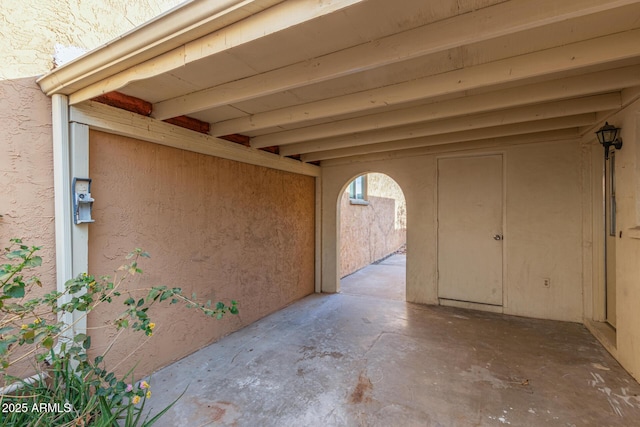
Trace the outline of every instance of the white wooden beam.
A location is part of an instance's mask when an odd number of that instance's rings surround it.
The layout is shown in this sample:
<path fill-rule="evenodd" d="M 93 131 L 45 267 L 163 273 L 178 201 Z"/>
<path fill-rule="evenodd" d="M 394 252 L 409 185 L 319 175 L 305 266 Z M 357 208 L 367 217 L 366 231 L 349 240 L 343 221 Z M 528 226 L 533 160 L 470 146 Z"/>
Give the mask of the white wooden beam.
<path fill-rule="evenodd" d="M 517 138 L 523 135 L 522 138 L 527 138 L 526 134 L 531 133 L 544 133 L 548 130 L 554 131 L 556 136 L 561 135 L 570 138 L 575 138 L 579 136 L 577 128 L 562 128 L 558 129 L 553 126 L 546 128 L 541 126 L 531 127 L 526 129 L 519 125 L 509 125 L 470 131 L 466 131 L 440 135 L 423 137 L 391 142 L 349 147 L 337 149 L 319 151 L 302 154 L 301 159 L 306 162 L 322 160 L 333 158 L 355 156 L 379 152 L 403 150 L 420 147 L 441 145 L 480 140 L 486 140 L 496 138 Z"/>
<path fill-rule="evenodd" d="M 371 131 L 362 133 L 287 145 L 280 147 L 280 153 L 285 156 L 349 147 L 358 146 L 444 134 L 457 134 L 461 132 L 477 132 L 482 133 L 489 129 L 492 137 L 501 136 L 494 133 L 502 130 L 508 134 L 533 132 L 583 126 L 596 122 L 596 116 L 593 112 L 561 117 L 546 116 L 541 112 L 545 109 L 538 106 L 520 108 L 515 111 L 497 112 L 451 119 L 406 127 Z M 533 109 L 534 114 L 529 114 L 528 109 Z"/>
<path fill-rule="evenodd" d="M 226 26 L 213 27 L 209 34 L 200 34 L 199 38 L 185 39 L 183 45 L 175 46 L 170 50 L 149 58 L 142 62 L 131 64 L 127 69 L 103 77 L 99 80 L 78 88 L 70 97 L 70 104 L 74 105 L 105 93 L 117 90 L 134 81 L 153 77 L 183 67 L 207 57 L 279 32 L 360 2 L 363 0 L 300 0 L 292 1 L 270 0 L 251 1 L 244 0 L 232 10 L 240 9 L 235 13 L 245 18 L 237 21 L 224 20 L 224 14 L 217 18 L 222 22 L 226 22 Z M 186 114 L 181 113 L 171 117 Z M 253 14 L 247 13 L 251 9 Z M 212 10 L 212 6 L 207 6 Z"/>
<path fill-rule="evenodd" d="M 153 118 L 164 119 L 240 102 L 336 78 L 466 45 L 583 16 L 632 3 L 632 0 L 565 0 L 561 2 L 554 0 L 512 0 L 400 33 L 286 67 L 159 102 L 153 105 Z"/>
<path fill-rule="evenodd" d="M 621 91 L 621 102 L 623 107 L 629 105 L 634 102 L 638 99 L 640 99 L 640 86 L 633 87 L 628 87 Z"/>
<path fill-rule="evenodd" d="M 287 125 L 375 109 L 382 107 L 410 102 L 477 89 L 494 87 L 498 85 L 525 81 L 529 79 L 548 79 L 563 77 L 560 73 L 580 71 L 587 72 L 595 71 L 595 67 L 640 56 L 638 45 L 640 30 L 633 30 L 510 58 L 370 90 L 314 102 L 251 115 L 214 124 L 210 134 L 221 135 L 254 131 L 261 129 Z"/>
<path fill-rule="evenodd" d="M 374 129 L 471 114 L 569 98 L 580 97 L 594 93 L 603 93 L 617 91 L 627 87 L 640 85 L 640 65 L 603 71 L 495 91 L 483 94 L 467 96 L 451 100 L 431 103 L 422 106 L 384 112 L 286 131 L 252 137 L 251 145 L 257 148 L 265 146 L 281 145 Z"/>
<path fill-rule="evenodd" d="M 516 107 L 504 110 L 510 104 L 527 103 L 526 88 L 518 88 L 517 92 L 513 89 L 451 100 L 409 109 L 405 109 L 347 120 L 352 126 L 346 126 L 341 122 L 337 122 L 338 126 L 331 127 L 334 132 L 339 128 L 343 136 L 339 139 L 354 142 L 364 140 L 368 143 L 382 142 L 386 140 L 393 140 L 408 132 L 422 132 L 420 136 L 513 123 L 572 115 L 617 108 L 621 106 L 620 92 L 618 92 L 533 105 Z M 285 155 L 288 149 L 282 145 L 294 142 L 322 138 L 328 131 L 330 124 L 314 126 L 297 130 L 254 137 L 251 142 L 251 146 L 256 148 L 277 145 L 281 146 L 281 153 Z M 470 113 L 497 110 L 497 106 L 503 106 L 501 111 L 470 115 Z M 435 122 L 437 118 L 463 116 L 458 118 L 451 118 Z M 315 128 L 321 128 L 320 137 L 313 133 Z M 333 141 L 338 141 L 337 137 L 330 135 Z M 397 127 L 408 124 L 412 126 Z"/>
<path fill-rule="evenodd" d="M 319 176 L 320 171 L 319 167 L 259 150 L 254 149 L 169 124 L 161 121 L 94 102 L 89 102 L 71 107 L 71 121 L 88 125 L 93 129 L 129 137 L 181 149 L 241 162 L 311 176 Z"/>
<path fill-rule="evenodd" d="M 354 156 L 349 155 L 330 157 L 322 160 L 322 167 L 328 167 L 348 163 L 384 160 L 454 152 L 478 150 L 484 149 L 517 145 L 534 144 L 544 142 L 553 142 L 562 143 L 579 140 L 576 132 L 574 128 L 573 130 L 565 130 L 544 132 L 532 134 L 511 136 L 442 145 L 427 146 L 391 151 L 372 151 Z"/>

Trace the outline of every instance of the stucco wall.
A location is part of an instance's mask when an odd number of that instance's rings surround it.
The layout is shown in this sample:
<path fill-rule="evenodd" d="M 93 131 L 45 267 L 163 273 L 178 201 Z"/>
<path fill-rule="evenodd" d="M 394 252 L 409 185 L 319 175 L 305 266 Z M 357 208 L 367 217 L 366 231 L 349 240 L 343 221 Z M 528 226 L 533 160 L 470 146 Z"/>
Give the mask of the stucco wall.
<path fill-rule="evenodd" d="M 40 91 L 33 78 L 0 80 L 0 127 L 3 131 L 0 136 L 0 213 L 0 244 L 6 246 L 10 238 L 22 238 L 26 244 L 42 246 L 43 267 L 39 269 L 38 274 L 43 282 L 55 287 L 55 274 L 53 200 L 53 171 L 50 128 L 51 118 L 50 104 L 48 98 Z"/>
<path fill-rule="evenodd" d="M 85 51 L 95 48 L 180 3 L 178 0 L 142 0 L 133 2 L 128 0 L 21 0 L 17 1 L 3 1 L 0 10 L 0 50 L 2 56 L 0 67 L 0 177 L 0 242 L 5 248 L 10 238 L 19 237 L 27 244 L 40 246 L 44 265 L 36 271 L 44 286 L 35 292 L 46 293 L 56 288 L 52 134 L 51 129 L 51 101 L 41 91 L 35 80 L 53 67 L 56 48 L 75 47 Z M 32 370 L 28 362 L 14 368 L 10 373 L 19 377 L 30 375 Z"/>
<path fill-rule="evenodd" d="M 398 250 L 406 241 L 406 204 L 400 187 L 390 178 L 383 174 L 373 173 L 367 175 L 367 205 L 350 203 L 348 187 L 340 199 L 340 278 L 350 274 Z"/>
<path fill-rule="evenodd" d="M 87 50 L 94 48 L 146 21 L 179 3 L 177 0 L 144 0 L 133 2 L 126 0 L 50 0 L 44 1 L 22 0 L 18 1 L 3 1 L 0 10 L 0 51 L 2 55 L 0 66 L 0 185 L 0 244 L 6 245 L 11 237 L 20 237 L 27 243 L 40 246 L 44 264 L 38 272 L 47 292 L 55 288 L 55 253 L 54 206 L 51 119 L 51 102 L 41 91 L 36 83 L 36 78 L 53 68 L 55 46 L 74 46 Z"/>
<path fill-rule="evenodd" d="M 621 136 L 624 145 L 621 150 L 616 151 L 616 173 L 617 235 L 615 247 L 616 261 L 615 279 L 616 283 L 617 329 L 616 351 L 620 362 L 636 379 L 640 380 L 640 180 L 640 101 L 636 101 L 620 113 L 608 119 L 609 123 L 621 128 Z M 592 148 L 597 152 L 594 168 L 595 174 L 601 174 L 602 147 L 597 145 Z M 604 303 L 603 298 L 598 299 L 596 294 L 595 300 Z M 602 281 L 602 277 L 595 277 L 594 281 Z"/>
<path fill-rule="evenodd" d="M 133 2 L 122 0 L 51 0 L 45 1 L 25 0 L 3 2 L 0 12 L 0 50 L 3 54 L 0 66 L 0 127 L 3 131 L 0 141 L 0 210 L 0 235 L 4 241 L 11 237 L 23 237 L 31 243 L 44 246 L 42 254 L 47 262 L 46 270 L 42 275 L 45 283 L 54 283 L 53 220 L 53 197 L 50 100 L 41 92 L 34 80 L 54 67 L 55 46 L 72 46 L 87 50 L 95 48 L 180 3 L 176 0 L 144 0 Z"/>
<path fill-rule="evenodd" d="M 3 52 L 3 60 L 0 66 L 0 80 L 39 76 L 52 69 L 54 65 L 55 45 L 66 47 L 72 46 L 88 51 L 116 38 L 124 33 L 183 2 L 182 0 L 50 0 L 44 1 L 28 0 L 4 1 L 0 10 L 0 52 Z"/>
<path fill-rule="evenodd" d="M 503 313 L 559 320 L 582 321 L 582 240 L 581 151 L 579 143 L 574 141 L 556 142 L 542 144 L 507 146 L 500 149 L 470 151 L 463 154 L 502 153 L 505 159 L 505 228 L 503 280 L 504 302 Z M 398 158 L 393 156 L 373 155 L 356 162 L 324 162 L 323 167 L 323 207 L 335 206 L 345 184 L 354 176 L 371 171 L 385 173 L 395 180 L 403 190 L 407 205 L 407 299 L 412 302 L 432 304 L 438 303 L 437 282 L 437 158 L 447 153 Z M 331 251 L 336 239 L 339 216 L 327 208 L 323 214 L 323 291 L 335 292 L 338 281 L 337 260 L 334 264 Z M 545 288 L 542 280 L 545 276 L 551 279 L 551 288 Z"/>
<path fill-rule="evenodd" d="M 240 315 L 216 321 L 184 308 L 153 309 L 152 316 L 157 326 L 152 337 L 119 370 L 138 362 L 136 375 L 148 373 L 177 359 L 314 291 L 314 236 L 315 178 L 235 162 L 98 132 L 90 132 L 90 165 L 95 223 L 89 225 L 89 270 L 96 275 L 108 274 L 121 263 L 125 254 L 137 247 L 145 249 L 153 257 L 140 265 L 145 272 L 139 285 L 143 287 L 158 284 L 182 287 L 188 296 L 194 291 L 201 299 L 228 302 L 233 298 L 240 302 Z M 141 334 L 122 336 L 106 363 L 111 367 L 141 343 Z M 122 306 L 103 306 L 89 317 L 89 328 L 99 326 L 122 311 Z M 92 346 L 94 353 L 103 351 L 112 336 L 98 330 L 93 335 Z"/>

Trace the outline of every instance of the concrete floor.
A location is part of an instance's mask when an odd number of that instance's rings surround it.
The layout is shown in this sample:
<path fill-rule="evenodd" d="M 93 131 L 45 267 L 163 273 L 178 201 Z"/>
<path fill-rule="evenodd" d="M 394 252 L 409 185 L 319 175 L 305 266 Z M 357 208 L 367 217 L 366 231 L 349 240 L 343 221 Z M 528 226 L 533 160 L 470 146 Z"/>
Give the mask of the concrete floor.
<path fill-rule="evenodd" d="M 155 412 L 169 403 L 188 387 L 183 397 L 156 425 L 167 426 L 498 426 L 640 426 L 640 387 L 580 324 L 520 318 L 454 308 L 409 304 L 398 298 L 404 285 L 404 256 L 397 255 L 343 279 L 341 294 L 310 296 L 233 334 L 154 374 L 151 380 L 153 396 L 147 403 Z M 390 286 L 386 297 L 378 277 L 386 277 Z"/>

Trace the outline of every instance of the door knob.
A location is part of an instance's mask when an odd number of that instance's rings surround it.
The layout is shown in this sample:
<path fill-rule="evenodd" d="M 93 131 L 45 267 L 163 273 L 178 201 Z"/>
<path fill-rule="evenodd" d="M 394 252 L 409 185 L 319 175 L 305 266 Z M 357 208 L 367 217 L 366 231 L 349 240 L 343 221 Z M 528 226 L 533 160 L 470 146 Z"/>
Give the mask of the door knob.
<path fill-rule="evenodd" d="M 498 241 L 503 240 L 503 236 L 499 234 L 494 235 L 494 240 Z"/>

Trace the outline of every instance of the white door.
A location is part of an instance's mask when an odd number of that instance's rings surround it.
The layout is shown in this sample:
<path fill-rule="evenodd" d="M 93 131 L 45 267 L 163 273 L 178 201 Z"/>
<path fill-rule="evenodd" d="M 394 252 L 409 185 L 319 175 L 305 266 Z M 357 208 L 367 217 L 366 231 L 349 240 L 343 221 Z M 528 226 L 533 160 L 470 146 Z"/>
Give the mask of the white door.
<path fill-rule="evenodd" d="M 501 306 L 503 302 L 502 281 L 503 219 L 503 164 L 502 155 L 480 156 L 443 159 L 438 159 L 438 297 L 443 299 Z"/>

